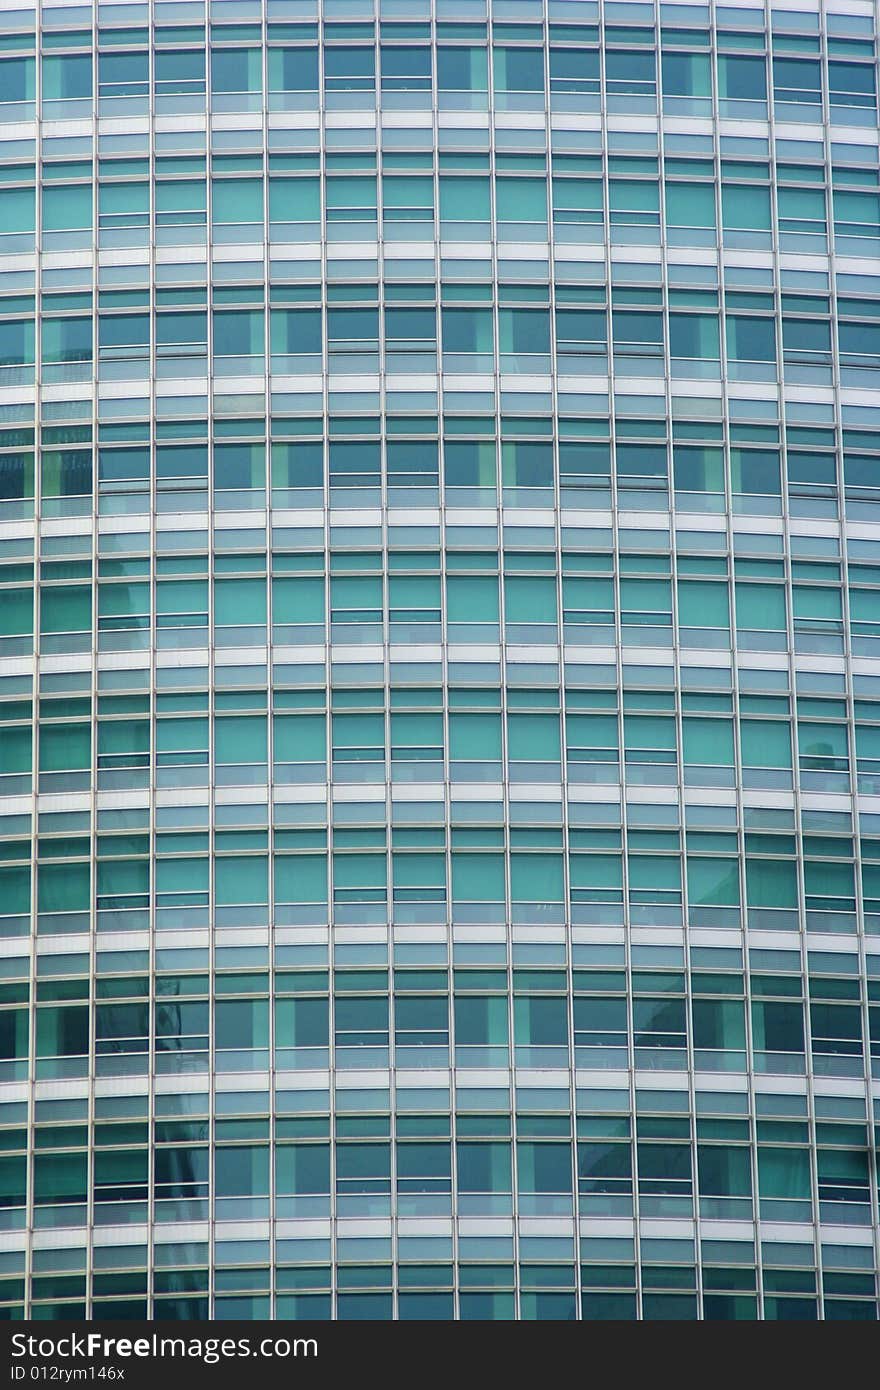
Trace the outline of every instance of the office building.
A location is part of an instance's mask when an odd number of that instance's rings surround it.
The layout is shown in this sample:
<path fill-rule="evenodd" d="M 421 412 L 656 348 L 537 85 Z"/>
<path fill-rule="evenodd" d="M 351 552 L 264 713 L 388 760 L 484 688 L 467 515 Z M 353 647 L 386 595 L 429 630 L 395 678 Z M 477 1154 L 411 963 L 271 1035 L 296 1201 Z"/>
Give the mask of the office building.
<path fill-rule="evenodd" d="M 2 1303 L 9 1318 L 876 1319 L 878 1206 L 875 1136 L 880 1025 L 880 233 L 876 5 L 865 0 L 684 3 L 668 0 L 145 0 L 23 8 L 6 0 L 0 18 L 0 904 Z"/>

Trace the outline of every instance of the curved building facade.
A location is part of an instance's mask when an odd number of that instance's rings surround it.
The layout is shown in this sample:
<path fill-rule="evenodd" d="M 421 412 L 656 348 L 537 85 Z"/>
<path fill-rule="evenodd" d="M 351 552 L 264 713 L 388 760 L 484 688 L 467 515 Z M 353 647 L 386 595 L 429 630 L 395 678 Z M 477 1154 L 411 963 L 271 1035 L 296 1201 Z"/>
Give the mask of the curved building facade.
<path fill-rule="evenodd" d="M 0 15 L 0 1191 L 0 1301 L 10 1319 L 876 1319 L 880 1042 L 880 242 L 876 6 L 866 0 L 658 0 L 134 0 L 30 7 L 5 0 Z"/>

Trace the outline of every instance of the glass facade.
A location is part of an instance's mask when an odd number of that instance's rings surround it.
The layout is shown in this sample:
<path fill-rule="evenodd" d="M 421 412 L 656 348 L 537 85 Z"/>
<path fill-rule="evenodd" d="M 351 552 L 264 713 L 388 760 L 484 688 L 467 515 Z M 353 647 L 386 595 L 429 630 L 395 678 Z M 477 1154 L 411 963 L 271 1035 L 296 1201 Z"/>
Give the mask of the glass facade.
<path fill-rule="evenodd" d="M 2 1315 L 8 1318 L 876 1319 L 880 1027 L 880 198 L 875 5 L 865 0 L 699 3 L 629 0 L 201 0 L 22 6 L 5 0 L 0 18 L 0 1209 Z"/>

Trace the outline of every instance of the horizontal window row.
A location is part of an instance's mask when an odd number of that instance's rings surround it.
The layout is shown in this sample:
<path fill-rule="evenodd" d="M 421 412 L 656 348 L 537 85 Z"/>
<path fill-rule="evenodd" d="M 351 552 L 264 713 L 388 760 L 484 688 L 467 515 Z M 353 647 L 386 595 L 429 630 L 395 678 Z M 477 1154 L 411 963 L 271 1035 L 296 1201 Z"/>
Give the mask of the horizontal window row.
<path fill-rule="evenodd" d="M 636 1069 L 684 1070 L 689 1042 L 698 1071 L 743 1072 L 751 1065 L 761 1074 L 804 1074 L 809 1053 L 816 1076 L 863 1076 L 865 1051 L 880 1062 L 880 1006 L 869 1007 L 871 1041 L 863 1042 L 863 1012 L 855 989 L 855 1002 L 839 1002 L 842 995 L 827 982 L 816 989 L 837 1001 L 815 1000 L 807 1008 L 784 987 L 792 983 L 762 976 L 755 981 L 756 991 L 778 990 L 790 996 L 782 999 L 756 998 L 748 1009 L 740 999 L 696 997 L 690 1003 L 669 993 L 626 995 L 576 993 L 570 1006 L 563 995 L 515 993 L 512 1008 L 504 994 L 456 994 L 453 1003 L 441 994 L 397 994 L 394 999 L 392 1028 L 387 994 L 337 994 L 331 1016 L 327 997 L 317 994 L 275 999 L 217 999 L 213 1005 L 198 999 L 124 1003 L 44 1005 L 37 1008 L 32 1063 L 39 1079 L 84 1076 L 92 1049 L 99 1075 L 144 1074 L 151 1049 L 158 1072 L 205 1071 L 211 1036 L 218 1072 L 266 1071 L 271 1050 L 277 1070 L 321 1070 L 330 1065 L 355 1069 L 388 1067 L 391 1043 L 397 1066 L 406 1068 L 539 1066 L 590 1069 L 627 1068 L 632 1053 Z M 29 1013 L 25 1007 L 0 1010 L 4 1079 L 26 1078 L 29 1053 Z M 135 1129 L 147 1141 L 146 1125 L 129 1125 L 127 1129 L 105 1129 L 102 1144 L 119 1144 Z M 48 1146 L 85 1143 L 79 1130 L 46 1132 Z M 253 1121 L 229 1123 L 229 1138 L 248 1137 Z M 558 1123 L 549 1121 L 542 1133 L 558 1133 Z M 9 1147 L 26 1147 L 23 1131 Z M 737 1137 L 748 1139 L 748 1126 L 741 1127 Z M 804 1128 L 788 1125 L 792 1135 Z"/>
<path fill-rule="evenodd" d="M 5 1227 L 16 1229 L 30 1189 L 36 1225 L 83 1226 L 90 1198 L 96 1225 L 146 1219 L 151 1195 L 157 1220 L 207 1220 L 212 1209 L 216 1219 L 275 1217 L 327 1218 L 334 1202 L 338 1216 L 449 1216 L 454 1200 L 460 1216 L 510 1216 L 515 1201 L 519 1216 L 572 1216 L 576 1200 L 580 1216 L 632 1216 L 636 1198 L 641 1216 L 693 1218 L 695 1198 L 703 1218 L 777 1221 L 810 1222 L 816 1212 L 823 1222 L 846 1226 L 870 1226 L 872 1197 L 877 1200 L 872 1155 L 865 1149 L 758 1144 L 756 1154 L 747 1144 L 696 1144 L 671 1139 L 569 1143 L 555 1139 L 449 1143 L 423 1139 L 390 1143 L 380 1140 L 292 1144 L 197 1144 L 100 1151 L 36 1152 L 30 1162 L 13 1154 L 2 1159 Z"/>
<path fill-rule="evenodd" d="M 328 1272 L 321 1291 L 290 1294 L 280 1289 L 273 1299 L 266 1293 L 192 1292 L 188 1276 L 181 1277 L 180 1286 L 191 1291 L 157 1295 L 151 1302 L 143 1295 L 96 1296 L 90 1304 L 74 1292 L 66 1298 L 42 1298 L 32 1304 L 32 1318 L 85 1321 L 89 1306 L 95 1318 L 161 1322 L 222 1320 L 261 1321 L 271 1318 L 294 1321 L 346 1320 L 486 1321 L 537 1320 L 629 1321 L 636 1320 L 811 1321 L 823 1320 L 876 1321 L 877 1303 L 869 1297 L 848 1297 L 838 1292 L 851 1278 L 828 1276 L 822 1303 L 812 1292 L 765 1293 L 760 1301 L 755 1294 L 711 1291 L 705 1280 L 714 1270 L 704 1272 L 704 1294 L 654 1290 L 670 1288 L 665 1270 L 657 1268 L 656 1284 L 647 1286 L 643 1292 L 600 1290 L 575 1294 L 573 1275 L 524 1266 L 519 1294 L 515 1294 L 513 1276 L 505 1289 L 496 1290 L 493 1267 L 482 1278 L 488 1287 L 475 1290 L 469 1281 L 454 1295 L 450 1274 L 447 1291 L 416 1290 L 407 1282 L 393 1295 L 390 1273 L 379 1291 L 354 1292 L 341 1286 L 335 1297 L 331 1297 Z M 9 1317 L 24 1318 L 24 1305 L 7 1304 Z M 355 1267 L 350 1283 L 361 1289 L 362 1277 Z M 570 1291 L 555 1291 L 567 1280 Z M 560 1285 L 545 1286 L 556 1278 Z M 613 1284 L 617 1274 L 606 1276 Z M 24 1298 L 22 1291 L 9 1296 Z"/>
<path fill-rule="evenodd" d="M 838 251 L 850 256 L 876 257 L 878 233 L 877 194 L 844 189 L 833 195 L 833 227 L 829 224 L 823 189 L 779 186 L 776 201 L 763 183 L 722 184 L 720 219 L 713 182 L 700 180 L 695 169 L 692 182 L 667 182 L 663 198 L 656 180 L 611 180 L 607 215 L 601 180 L 553 180 L 552 235 L 559 244 L 660 246 L 664 235 L 669 246 L 714 248 L 719 235 L 725 249 L 773 250 L 828 256 L 832 230 Z M 323 222 L 318 179 L 270 180 L 268 208 L 269 241 L 278 245 L 322 240 L 375 241 L 381 211 L 385 241 L 489 241 L 546 244 L 549 234 L 546 179 L 499 178 L 493 200 L 488 178 L 441 176 L 439 216 L 435 216 L 433 179 L 429 176 L 383 179 L 383 200 L 377 204 L 376 177 L 328 178 Z M 97 228 L 94 232 L 91 184 L 50 184 L 42 191 L 40 237 L 43 251 L 90 248 L 96 238 L 100 249 L 149 246 L 151 224 L 159 246 L 205 245 L 208 226 L 205 183 L 170 182 L 157 184 L 155 208 L 151 214 L 149 183 L 101 185 Z M 264 192 L 262 180 L 235 177 L 213 184 L 211 225 L 213 243 L 251 243 L 264 241 Z M 34 190 L 14 189 L 4 193 L 5 226 L 0 241 L 0 252 L 11 255 L 35 249 Z"/>
<path fill-rule="evenodd" d="M 488 109 L 490 89 L 497 110 L 526 111 L 543 109 L 548 88 L 552 110 L 597 112 L 603 91 L 610 110 L 654 112 L 659 88 L 666 112 L 694 117 L 711 114 L 713 87 L 723 116 L 766 120 L 769 91 L 786 119 L 788 106 L 808 107 L 811 119 L 821 120 L 823 89 L 840 122 L 858 124 L 876 122 L 876 67 L 873 43 L 851 39 L 822 61 L 817 37 L 795 41 L 796 57 L 776 48 L 769 66 L 760 40 L 719 32 L 717 57 L 713 60 L 708 32 L 673 32 L 658 56 L 653 29 L 607 29 L 600 49 L 598 28 L 559 29 L 545 48 L 541 27 L 530 30 L 531 43 L 504 43 L 504 26 L 495 27 L 496 42 L 487 50 L 485 31 L 471 30 L 472 41 L 447 44 L 411 43 L 381 43 L 377 57 L 372 31 L 352 36 L 369 42 L 284 45 L 271 42 L 264 51 L 260 26 L 232 31 L 212 26 L 210 50 L 206 54 L 204 31 L 180 31 L 182 46 L 156 46 L 151 67 L 147 30 L 129 30 L 129 46 L 101 47 L 96 64 L 92 53 L 43 52 L 38 74 L 44 119 L 74 118 L 91 105 L 96 88 L 100 115 L 145 113 L 151 92 L 163 113 L 204 110 L 206 90 L 216 111 L 261 110 L 264 89 L 272 111 L 316 109 L 321 88 L 330 109 L 359 109 L 373 105 L 378 85 L 384 105 L 399 109 L 430 109 L 433 90 L 439 94 L 441 109 L 476 111 Z M 34 57 L 4 58 L 3 84 L 13 120 L 33 116 L 38 71 Z M 92 43 L 88 31 L 71 48 Z M 223 45 L 224 34 L 235 38 L 235 47 Z M 302 39 L 316 37 L 301 29 Z M 508 38 L 523 37 L 513 29 Z"/>

